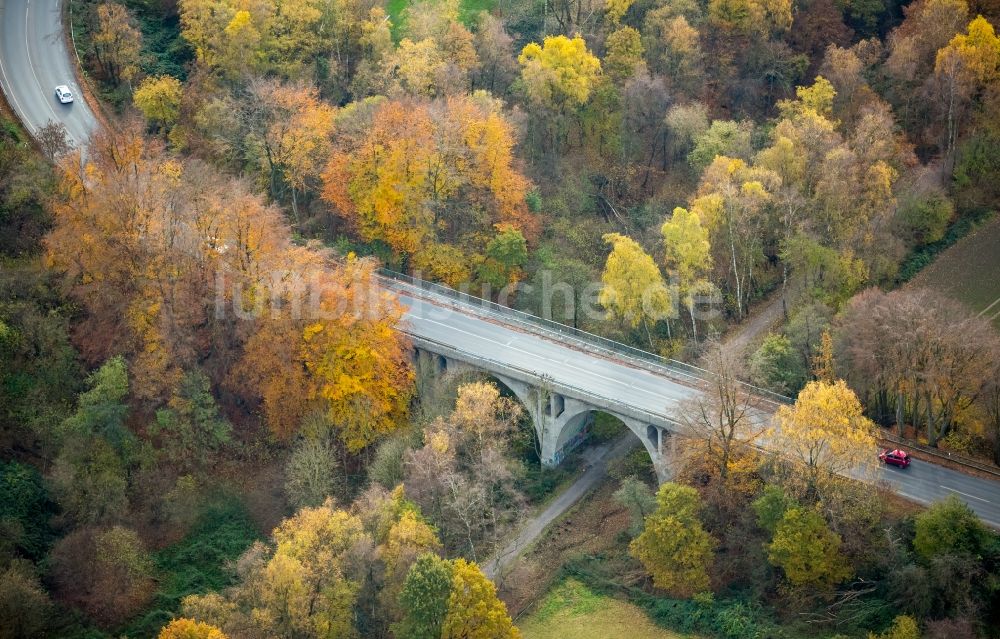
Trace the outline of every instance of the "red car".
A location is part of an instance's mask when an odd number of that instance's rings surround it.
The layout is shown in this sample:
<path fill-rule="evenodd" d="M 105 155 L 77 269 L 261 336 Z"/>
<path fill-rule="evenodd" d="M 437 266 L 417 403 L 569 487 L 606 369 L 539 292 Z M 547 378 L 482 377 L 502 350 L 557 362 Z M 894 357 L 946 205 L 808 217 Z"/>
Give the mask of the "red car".
<path fill-rule="evenodd" d="M 879 453 L 878 457 L 882 462 L 904 468 L 908 467 L 910 465 L 911 457 L 905 452 L 898 449 L 890 450 L 886 449 Z"/>

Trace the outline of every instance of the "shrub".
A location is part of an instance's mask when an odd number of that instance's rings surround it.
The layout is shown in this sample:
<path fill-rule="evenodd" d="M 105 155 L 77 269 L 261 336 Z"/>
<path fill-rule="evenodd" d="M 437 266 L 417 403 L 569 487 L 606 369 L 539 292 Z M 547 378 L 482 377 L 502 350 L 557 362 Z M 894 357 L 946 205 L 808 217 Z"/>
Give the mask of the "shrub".
<path fill-rule="evenodd" d="M 381 443 L 368 470 L 370 479 L 388 490 L 392 489 L 403 481 L 404 475 L 404 456 L 410 445 L 405 438 L 396 436 Z"/>
<path fill-rule="evenodd" d="M 713 626 L 716 634 L 727 639 L 754 639 L 760 636 L 761 632 L 757 622 L 758 611 L 750 605 L 741 601 L 736 601 L 716 612 Z"/>
<path fill-rule="evenodd" d="M 32 559 L 38 559 L 44 552 L 49 542 L 50 535 L 47 521 L 52 514 L 52 507 L 38 471 L 32 467 L 14 462 L 0 464 L 0 561 L 13 555 L 20 554 Z"/>
<path fill-rule="evenodd" d="M 921 558 L 928 561 L 936 556 L 946 554 L 967 554 L 974 557 L 980 556 L 989 541 L 990 533 L 971 509 L 953 494 L 944 500 L 937 502 L 915 518 L 915 536 L 913 542 L 914 549 Z"/>
<path fill-rule="evenodd" d="M 242 504 L 229 502 L 208 508 L 185 538 L 176 544 L 157 552 L 153 558 L 160 577 L 159 586 L 148 611 L 129 625 L 127 634 L 131 637 L 151 637 L 180 611 L 181 601 L 189 595 L 221 590 L 232 584 L 232 576 L 228 567 L 259 537 Z M 185 616 L 193 616 L 186 611 Z"/>

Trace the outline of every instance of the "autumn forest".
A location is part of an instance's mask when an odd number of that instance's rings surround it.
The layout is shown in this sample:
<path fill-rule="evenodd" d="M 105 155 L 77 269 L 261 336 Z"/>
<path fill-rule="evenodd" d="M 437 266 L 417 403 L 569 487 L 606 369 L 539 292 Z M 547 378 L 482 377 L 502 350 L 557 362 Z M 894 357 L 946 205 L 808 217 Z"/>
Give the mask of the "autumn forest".
<path fill-rule="evenodd" d="M 316 639 L 323 638 L 542 638 L 537 621 L 581 606 L 551 596 L 566 580 L 636 609 L 666 637 L 967 639 L 1000 637 L 1000 536 L 956 495 L 930 504 L 908 501 L 882 481 L 878 453 L 889 440 L 947 455 L 975 461 L 986 479 L 1000 475 L 1000 312 L 1000 273 L 933 286 L 925 273 L 946 255 L 997 264 L 1000 244 L 963 253 L 965 242 L 995 231 L 1000 189 L 1000 2 L 987 0 L 66 0 L 86 94 L 102 124 L 86 149 L 72 149 L 57 122 L 29 136 L 5 104 L 0 111 L 0 638 Z M 476 372 L 436 373 L 420 362 L 402 330 L 405 306 L 377 282 L 385 271 L 413 276 L 711 372 L 701 395 L 679 404 L 670 480 L 661 482 L 643 446 L 617 456 L 576 507 L 500 571 L 498 554 L 589 471 L 593 454 L 635 437 L 610 414 L 591 415 L 579 448 L 560 467 L 545 466 L 530 410 L 499 380 Z M 752 388 L 789 399 L 762 425 Z M 576 526 L 591 532 L 563 548 L 557 536 Z"/>

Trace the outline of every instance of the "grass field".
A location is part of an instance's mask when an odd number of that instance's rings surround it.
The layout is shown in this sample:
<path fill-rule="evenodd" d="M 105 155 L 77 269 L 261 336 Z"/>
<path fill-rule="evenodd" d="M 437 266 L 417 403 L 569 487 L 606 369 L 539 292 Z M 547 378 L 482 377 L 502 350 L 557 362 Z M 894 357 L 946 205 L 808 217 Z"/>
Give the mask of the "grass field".
<path fill-rule="evenodd" d="M 569 637 L 576 639 L 679 639 L 685 636 L 667 631 L 654 625 L 639 608 L 631 604 L 593 592 L 583 584 L 573 579 L 567 579 L 554 586 L 531 614 L 518 623 L 525 639 L 561 639 Z"/>
<path fill-rule="evenodd" d="M 459 19 L 467 26 L 471 26 L 481 11 L 492 11 L 496 5 L 496 0 L 459 0 Z M 389 0 L 386 6 L 392 25 L 393 36 L 397 41 L 401 38 L 402 15 L 410 0 Z"/>
<path fill-rule="evenodd" d="M 1000 330 L 1000 216 L 995 215 L 975 230 L 939 255 L 935 261 L 921 271 L 908 285 L 933 288 L 965 304 L 976 313 L 982 313 Z"/>

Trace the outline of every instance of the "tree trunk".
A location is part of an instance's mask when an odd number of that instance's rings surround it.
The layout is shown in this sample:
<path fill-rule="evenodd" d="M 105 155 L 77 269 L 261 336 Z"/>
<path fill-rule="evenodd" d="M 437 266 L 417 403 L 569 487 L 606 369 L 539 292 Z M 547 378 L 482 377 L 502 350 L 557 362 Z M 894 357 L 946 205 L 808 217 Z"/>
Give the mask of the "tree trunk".
<path fill-rule="evenodd" d="M 903 433 L 905 414 L 905 396 L 901 390 L 897 390 L 896 411 L 896 426 L 898 434 L 902 437 Z"/>

